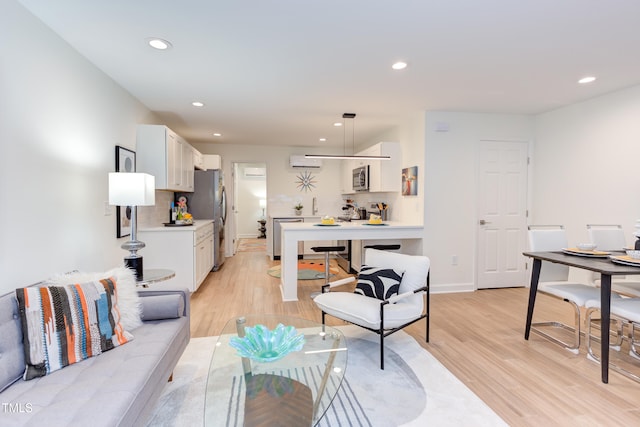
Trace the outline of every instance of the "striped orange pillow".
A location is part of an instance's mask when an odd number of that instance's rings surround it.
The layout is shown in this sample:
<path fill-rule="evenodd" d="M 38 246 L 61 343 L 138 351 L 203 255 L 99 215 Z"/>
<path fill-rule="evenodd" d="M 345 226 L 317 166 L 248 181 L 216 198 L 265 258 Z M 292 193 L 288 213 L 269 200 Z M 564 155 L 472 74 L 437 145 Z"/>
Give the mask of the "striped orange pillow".
<path fill-rule="evenodd" d="M 62 286 L 16 288 L 16 293 L 21 319 L 26 367 L 24 375 L 25 380 L 43 376 L 69 365 L 110 350 L 131 340 L 133 336 L 122 328 L 119 311 L 116 302 L 117 293 L 115 278 L 110 278 L 81 284 L 73 284 Z"/>

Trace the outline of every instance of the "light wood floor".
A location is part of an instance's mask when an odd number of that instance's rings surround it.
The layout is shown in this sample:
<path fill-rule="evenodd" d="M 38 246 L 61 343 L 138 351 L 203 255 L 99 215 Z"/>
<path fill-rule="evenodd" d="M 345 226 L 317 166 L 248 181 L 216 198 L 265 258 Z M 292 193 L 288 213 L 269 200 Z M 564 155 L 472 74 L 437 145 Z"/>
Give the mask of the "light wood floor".
<path fill-rule="evenodd" d="M 579 355 L 575 355 L 534 334 L 526 342 L 523 337 L 528 289 L 512 288 L 453 294 L 432 294 L 430 343 L 424 343 L 424 323 L 413 325 L 405 330 L 471 389 L 511 426 L 569 426 L 640 425 L 640 384 L 612 371 L 607 385 L 600 382 L 600 366 L 586 359 L 584 347 Z M 290 315 L 320 321 L 320 313 L 308 295 L 319 289 L 321 281 L 299 281 L 298 302 L 282 302 L 278 280 L 265 273 L 273 264 L 263 252 L 241 252 L 226 260 L 219 272 L 211 273 L 191 299 L 191 337 L 217 335 L 229 318 L 247 313 L 270 313 Z M 541 295 L 537 300 L 536 320 L 560 319 L 571 323 L 570 311 L 567 304 Z M 342 324 L 333 318 L 332 324 Z"/>

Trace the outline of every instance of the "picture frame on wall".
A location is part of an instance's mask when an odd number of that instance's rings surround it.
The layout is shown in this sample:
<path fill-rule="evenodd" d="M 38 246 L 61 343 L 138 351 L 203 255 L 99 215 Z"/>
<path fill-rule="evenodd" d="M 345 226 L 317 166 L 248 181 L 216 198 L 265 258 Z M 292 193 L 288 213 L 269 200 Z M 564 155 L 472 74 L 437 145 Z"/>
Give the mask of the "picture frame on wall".
<path fill-rule="evenodd" d="M 418 186 L 417 182 L 418 174 L 418 166 L 412 166 L 414 167 L 402 168 L 402 196 L 417 196 Z"/>
<path fill-rule="evenodd" d="M 136 172 L 136 152 L 120 146 L 115 146 L 115 172 Z M 129 236 L 131 232 L 131 206 L 116 206 L 116 230 L 117 238 Z"/>

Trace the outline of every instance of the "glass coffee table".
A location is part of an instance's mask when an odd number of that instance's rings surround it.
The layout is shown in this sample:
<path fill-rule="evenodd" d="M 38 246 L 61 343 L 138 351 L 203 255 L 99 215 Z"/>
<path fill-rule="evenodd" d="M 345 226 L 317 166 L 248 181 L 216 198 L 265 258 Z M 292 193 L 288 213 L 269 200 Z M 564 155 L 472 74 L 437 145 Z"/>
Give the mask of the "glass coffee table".
<path fill-rule="evenodd" d="M 248 315 L 231 319 L 222 330 L 213 353 L 208 375 L 205 399 L 205 426 L 251 426 L 258 425 L 315 426 L 322 417 L 337 393 L 345 373 L 347 361 L 347 345 L 343 334 L 337 329 L 304 319 L 275 315 Z M 272 332 L 279 324 L 295 327 L 296 335 L 303 334 L 304 343 L 299 351 L 293 351 L 278 359 L 268 362 L 240 356 L 235 348 L 230 345 L 232 338 L 250 339 L 257 325 L 263 325 Z"/>

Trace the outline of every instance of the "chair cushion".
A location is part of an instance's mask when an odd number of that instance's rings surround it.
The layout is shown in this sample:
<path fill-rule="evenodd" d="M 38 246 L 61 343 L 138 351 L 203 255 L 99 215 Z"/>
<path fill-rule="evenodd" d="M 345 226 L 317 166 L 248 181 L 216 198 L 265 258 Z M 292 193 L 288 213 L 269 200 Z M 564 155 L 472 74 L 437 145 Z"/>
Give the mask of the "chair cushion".
<path fill-rule="evenodd" d="M 588 300 L 600 300 L 600 288 L 577 283 L 564 283 L 562 284 L 540 284 L 539 291 L 553 295 L 559 298 L 566 299 L 575 303 L 579 306 L 585 306 Z M 619 298 L 619 295 L 612 293 L 611 298 Z"/>
<path fill-rule="evenodd" d="M 62 368 L 119 346 L 133 339 L 133 335 L 124 330 L 120 322 L 120 316 L 115 297 L 115 279 L 111 278 L 98 281 L 64 286 L 32 287 L 15 289 L 21 318 L 25 363 L 24 379 L 27 380 L 46 375 Z"/>
<path fill-rule="evenodd" d="M 326 292 L 315 297 L 314 301 L 322 311 L 330 315 L 358 325 L 373 329 L 379 329 L 380 325 L 380 307 L 381 301 L 376 298 L 364 296 L 359 294 L 348 292 Z M 385 329 L 395 328 L 419 317 L 422 313 L 422 306 L 401 302 L 384 305 Z"/>
<path fill-rule="evenodd" d="M 398 271 L 394 269 L 390 269 L 363 265 L 358 276 L 356 288 L 354 292 L 369 297 L 376 298 L 380 300 L 385 300 L 394 295 L 398 295 L 400 284 L 404 271 Z"/>

